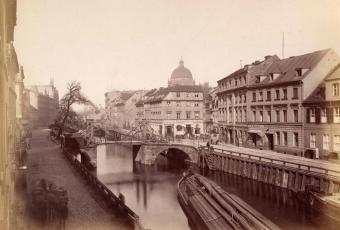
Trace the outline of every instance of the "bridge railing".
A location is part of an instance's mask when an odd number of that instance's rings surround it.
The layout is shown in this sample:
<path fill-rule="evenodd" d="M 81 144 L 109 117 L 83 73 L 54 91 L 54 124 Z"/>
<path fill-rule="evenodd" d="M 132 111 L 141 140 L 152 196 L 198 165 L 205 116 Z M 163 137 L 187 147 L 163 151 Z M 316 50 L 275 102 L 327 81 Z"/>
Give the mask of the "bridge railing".
<path fill-rule="evenodd" d="M 272 157 L 264 156 L 259 156 L 249 153 L 234 151 L 218 148 L 213 147 L 213 153 L 218 154 L 222 154 L 219 156 L 224 156 L 224 154 L 235 156 L 242 158 L 246 158 L 251 160 L 255 160 L 260 162 L 267 163 L 275 164 L 279 165 L 293 168 L 301 170 L 305 170 L 312 173 L 324 174 L 324 175 L 337 177 L 340 178 L 340 170 L 319 166 L 315 166 L 308 164 L 299 163 L 287 160 L 277 159 L 273 159 Z M 208 148 L 204 146 L 200 146 L 206 150 L 208 150 Z M 340 169 L 340 164 L 339 167 Z"/>
<path fill-rule="evenodd" d="M 63 151 L 64 154 L 77 170 L 90 184 L 93 187 L 103 196 L 110 206 L 115 208 L 116 212 L 117 211 L 128 219 L 130 223 L 134 226 L 134 229 L 139 230 L 144 230 L 144 228 L 140 222 L 139 216 L 132 210 L 120 199 L 110 190 L 94 175 L 80 162 L 70 153 L 67 151 Z"/>

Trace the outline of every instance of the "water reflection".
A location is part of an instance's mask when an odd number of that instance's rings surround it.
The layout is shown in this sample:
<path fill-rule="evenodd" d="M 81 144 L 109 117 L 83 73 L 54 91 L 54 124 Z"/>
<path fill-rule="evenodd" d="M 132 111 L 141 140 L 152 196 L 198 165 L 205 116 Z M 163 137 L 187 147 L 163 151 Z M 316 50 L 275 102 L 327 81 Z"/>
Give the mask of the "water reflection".
<path fill-rule="evenodd" d="M 97 149 L 97 176 L 104 183 L 117 195 L 120 193 L 124 194 L 127 205 L 139 215 L 145 227 L 152 229 L 189 229 L 188 221 L 177 200 L 177 182 L 182 175 L 182 171 L 172 167 L 173 165 L 166 164 L 167 159 L 162 154 L 157 161 L 159 163 L 153 167 L 134 164 L 133 157 L 132 148 L 128 146 L 116 145 L 100 145 Z M 284 189 L 237 176 L 219 172 L 200 172 L 204 175 L 215 181 L 228 192 L 235 194 L 283 229 L 303 229 L 307 230 L 326 229 L 333 230 L 338 229 L 339 223 L 318 214 L 299 202 L 290 192 Z"/>
<path fill-rule="evenodd" d="M 189 229 L 188 223 L 187 219 L 180 206 L 177 199 L 177 182 L 180 178 L 182 174 L 182 170 L 177 170 L 166 164 L 159 164 L 151 167 L 138 164 L 134 164 L 132 150 L 130 146 L 116 145 L 100 145 L 97 149 L 97 176 L 103 183 L 107 185 L 110 190 L 116 194 L 122 193 L 125 197 L 126 204 L 139 215 L 144 226 L 151 229 Z M 164 162 L 161 156 L 159 162 Z"/>
<path fill-rule="evenodd" d="M 202 174 L 213 180 L 225 190 L 238 196 L 258 211 L 283 229 L 303 229 L 307 230 L 326 229 L 334 230 L 339 228 L 339 223 L 314 211 L 310 208 L 301 202 L 289 191 L 275 186 L 257 182 L 256 181 L 225 173 L 217 172 L 202 171 Z"/>

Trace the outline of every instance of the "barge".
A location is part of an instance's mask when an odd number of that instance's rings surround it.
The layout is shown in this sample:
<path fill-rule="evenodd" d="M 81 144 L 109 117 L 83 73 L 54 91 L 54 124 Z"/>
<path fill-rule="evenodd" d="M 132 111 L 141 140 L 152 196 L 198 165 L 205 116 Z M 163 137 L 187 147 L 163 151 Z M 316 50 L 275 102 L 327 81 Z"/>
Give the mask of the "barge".
<path fill-rule="evenodd" d="M 246 203 L 236 196 L 228 193 L 215 183 L 208 179 L 198 174 L 191 174 L 193 173 L 186 175 L 178 182 L 178 199 L 191 224 L 190 225 L 193 229 L 204 230 L 226 229 L 227 230 L 242 229 L 251 230 L 249 229 L 270 230 L 268 229 L 276 230 L 281 229 Z"/>

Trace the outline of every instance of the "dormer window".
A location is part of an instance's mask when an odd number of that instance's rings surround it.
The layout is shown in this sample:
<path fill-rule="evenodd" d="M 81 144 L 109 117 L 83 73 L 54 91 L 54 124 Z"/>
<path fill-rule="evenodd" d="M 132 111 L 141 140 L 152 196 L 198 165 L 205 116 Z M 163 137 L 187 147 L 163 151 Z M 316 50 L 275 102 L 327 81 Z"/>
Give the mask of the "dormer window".
<path fill-rule="evenodd" d="M 305 68 L 296 68 L 295 71 L 295 76 L 300 77 L 304 75 L 309 69 Z"/>
<path fill-rule="evenodd" d="M 256 83 L 259 83 L 263 81 L 263 80 L 267 77 L 263 75 L 260 75 L 256 76 Z"/>
<path fill-rule="evenodd" d="M 277 79 L 280 75 L 280 73 L 269 73 L 270 81 L 273 81 Z"/>
<path fill-rule="evenodd" d="M 295 75 L 298 77 L 302 76 L 302 69 L 296 69 L 295 71 Z"/>

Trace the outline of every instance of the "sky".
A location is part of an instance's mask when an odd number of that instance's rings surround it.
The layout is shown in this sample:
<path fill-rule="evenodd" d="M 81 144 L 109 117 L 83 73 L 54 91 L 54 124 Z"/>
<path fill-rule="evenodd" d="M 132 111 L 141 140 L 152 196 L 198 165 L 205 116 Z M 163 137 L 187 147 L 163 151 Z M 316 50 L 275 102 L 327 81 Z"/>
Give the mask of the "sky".
<path fill-rule="evenodd" d="M 340 56 L 340 0 L 169 0 L 18 0 L 17 25 L 15 31 L 15 46 L 20 64 L 24 67 L 26 85 L 39 84 L 48 84 L 52 77 L 61 97 L 65 93 L 67 82 L 74 80 L 81 81 L 83 92 L 95 103 L 104 105 L 104 93 L 110 90 L 147 89 L 166 87 L 172 71 L 176 68 L 182 56 L 185 66 L 190 69 L 197 83 L 209 82 L 210 86 L 215 86 L 217 81 L 246 64 L 259 60 L 263 60 L 264 56 L 275 54 L 282 58 L 282 36 L 284 32 L 284 58 L 328 48 L 333 48 Z"/>

